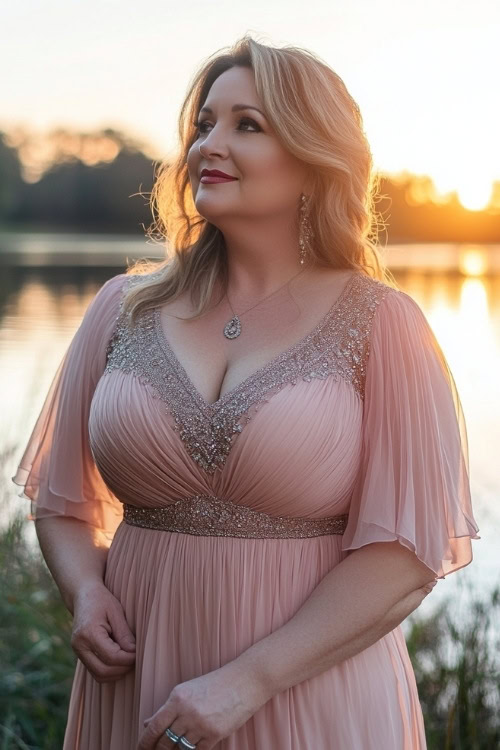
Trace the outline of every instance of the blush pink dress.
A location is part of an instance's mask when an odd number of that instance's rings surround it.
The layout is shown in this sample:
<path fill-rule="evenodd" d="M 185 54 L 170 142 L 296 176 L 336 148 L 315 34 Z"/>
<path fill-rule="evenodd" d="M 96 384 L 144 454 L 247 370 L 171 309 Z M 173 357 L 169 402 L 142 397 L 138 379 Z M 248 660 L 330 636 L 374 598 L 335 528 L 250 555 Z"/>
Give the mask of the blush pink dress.
<path fill-rule="evenodd" d="M 399 540 L 441 578 L 472 561 L 471 540 L 480 538 L 471 505 L 466 431 L 461 404 L 446 360 L 421 308 L 408 294 L 360 272 L 354 272 L 329 310 L 310 333 L 210 405 L 194 387 L 163 332 L 158 307 L 142 313 L 133 330 L 128 328 L 121 304 L 128 285 L 140 283 L 142 276 L 120 273 L 106 282 L 94 297 L 58 369 L 13 481 L 22 486 L 38 515 L 68 515 L 95 525 L 111 538 L 104 583 L 119 600 L 136 639 L 136 667 L 115 683 L 98 684 L 78 660 L 71 695 L 64 750 L 135 750 L 143 722 L 163 704 L 176 684 L 219 668 L 286 623 L 302 605 L 324 576 L 353 551 L 369 543 Z M 238 730 L 217 745 L 218 750 L 316 749 L 421 750 L 427 746 L 414 673 L 400 625 L 363 652 L 273 697 Z"/>

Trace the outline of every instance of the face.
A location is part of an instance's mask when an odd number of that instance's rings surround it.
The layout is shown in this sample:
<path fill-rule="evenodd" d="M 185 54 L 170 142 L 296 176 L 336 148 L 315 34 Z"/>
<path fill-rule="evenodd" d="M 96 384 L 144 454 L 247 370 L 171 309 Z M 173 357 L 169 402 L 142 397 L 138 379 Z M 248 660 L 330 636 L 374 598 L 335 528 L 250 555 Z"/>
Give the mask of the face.
<path fill-rule="evenodd" d="M 235 220 L 280 217 L 287 220 L 297 212 L 301 191 L 306 192 L 306 173 L 304 165 L 285 150 L 272 130 L 263 112 L 263 106 L 257 94 L 252 70 L 242 67 L 233 67 L 219 76 L 212 86 L 199 114 L 198 121 L 198 137 L 189 151 L 187 163 L 194 201 L 198 213 L 221 229 Z M 219 170 L 238 179 L 217 183 L 200 182 L 200 173 L 203 168 Z M 233 105 L 246 104 L 244 109 L 232 111 Z M 203 111 L 203 107 L 209 108 L 211 112 Z"/>

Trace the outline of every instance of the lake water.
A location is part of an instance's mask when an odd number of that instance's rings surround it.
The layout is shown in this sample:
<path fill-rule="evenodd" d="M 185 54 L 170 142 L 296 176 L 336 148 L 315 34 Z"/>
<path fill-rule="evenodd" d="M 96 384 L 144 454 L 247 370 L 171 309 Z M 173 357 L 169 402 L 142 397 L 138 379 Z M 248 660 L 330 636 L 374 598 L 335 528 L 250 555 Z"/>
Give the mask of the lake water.
<path fill-rule="evenodd" d="M 422 606 L 423 613 L 444 596 L 453 595 L 456 603 L 466 606 L 468 586 L 485 593 L 500 580 L 499 548 L 500 518 L 500 247 L 475 245 L 409 245 L 389 247 L 386 255 L 388 263 L 402 289 L 410 294 L 422 307 L 444 351 L 456 381 L 465 414 L 469 441 L 471 483 L 475 516 L 480 529 L 481 540 L 472 542 L 474 559 L 470 566 L 440 582 Z M 16 496 L 20 490 L 10 481 L 58 365 L 72 338 L 90 301 L 107 279 L 124 270 L 127 261 L 144 256 L 161 257 L 161 247 L 128 237 L 31 234 L 0 236 L 0 378 L 2 398 L 2 429 L 1 433 L 3 517 L 4 524 L 14 509 L 22 505 L 28 513 L 29 502 Z M 29 523 L 28 534 L 33 535 L 33 525 Z"/>

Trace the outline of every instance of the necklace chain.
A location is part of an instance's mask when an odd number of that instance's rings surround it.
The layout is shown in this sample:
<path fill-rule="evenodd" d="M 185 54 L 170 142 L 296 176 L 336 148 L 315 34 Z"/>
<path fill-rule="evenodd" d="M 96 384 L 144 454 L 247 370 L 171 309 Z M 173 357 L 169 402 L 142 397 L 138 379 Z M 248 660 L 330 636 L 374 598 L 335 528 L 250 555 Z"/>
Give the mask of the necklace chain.
<path fill-rule="evenodd" d="M 226 338 L 231 339 L 235 338 L 241 334 L 241 326 L 240 317 L 282 289 L 286 284 L 291 282 L 292 280 L 305 271 L 305 269 L 302 269 L 290 279 L 270 294 L 242 313 L 238 314 L 235 314 L 226 291 L 226 297 L 233 313 L 233 317 L 225 326 L 223 331 Z"/>

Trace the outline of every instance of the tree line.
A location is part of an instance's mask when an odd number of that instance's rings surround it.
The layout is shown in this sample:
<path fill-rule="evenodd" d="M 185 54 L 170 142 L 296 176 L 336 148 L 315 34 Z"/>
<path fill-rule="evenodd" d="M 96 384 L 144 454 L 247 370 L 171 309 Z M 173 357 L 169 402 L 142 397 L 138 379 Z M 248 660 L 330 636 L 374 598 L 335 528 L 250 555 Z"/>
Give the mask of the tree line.
<path fill-rule="evenodd" d="M 115 129 L 105 129 L 92 133 L 76 133 L 57 128 L 42 141 L 30 134 L 19 130 L 12 133 L 0 131 L 0 230 L 29 231 L 29 229 L 142 234 L 152 221 L 149 197 L 159 159 L 150 152 L 148 146 Z M 485 211 L 469 211 L 460 204 L 457 194 L 451 192 L 446 201 L 432 200 L 434 188 L 431 178 L 404 172 L 397 178 L 381 175 L 376 205 L 380 220 L 379 231 L 388 242 L 477 242 L 500 243 L 500 181 L 495 182 L 492 205 Z"/>

